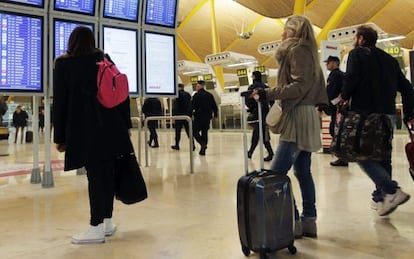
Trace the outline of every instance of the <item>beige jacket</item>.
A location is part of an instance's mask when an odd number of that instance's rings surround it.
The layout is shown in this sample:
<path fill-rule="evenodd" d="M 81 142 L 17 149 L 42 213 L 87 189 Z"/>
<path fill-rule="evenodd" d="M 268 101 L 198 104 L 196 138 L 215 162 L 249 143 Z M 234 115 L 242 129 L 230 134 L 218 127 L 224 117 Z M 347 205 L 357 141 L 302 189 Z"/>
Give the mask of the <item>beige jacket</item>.
<path fill-rule="evenodd" d="M 305 43 L 299 44 L 297 39 L 290 38 L 282 42 L 277 51 L 276 58 L 279 64 L 278 81 L 278 86 L 267 90 L 267 96 L 269 100 L 280 99 L 283 112 L 290 110 L 294 107 L 300 105 L 309 105 L 326 104 L 328 103 L 328 99 L 325 87 L 325 80 L 320 66 L 316 69 L 319 75 L 317 77 L 313 72 L 314 63 L 312 60 L 312 54 L 310 48 L 310 46 Z"/>

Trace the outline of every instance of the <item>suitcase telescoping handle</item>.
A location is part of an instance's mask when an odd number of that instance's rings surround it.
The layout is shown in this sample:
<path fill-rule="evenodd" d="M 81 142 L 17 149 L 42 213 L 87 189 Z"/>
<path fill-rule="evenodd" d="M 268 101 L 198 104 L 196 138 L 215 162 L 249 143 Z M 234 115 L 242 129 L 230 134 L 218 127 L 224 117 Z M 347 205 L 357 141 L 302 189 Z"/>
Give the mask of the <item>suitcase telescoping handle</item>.
<path fill-rule="evenodd" d="M 241 97 L 242 99 L 242 114 L 243 136 L 243 144 L 244 162 L 245 172 L 246 176 L 249 172 L 248 163 L 248 158 L 247 154 L 248 150 L 247 143 L 247 119 L 246 102 L 246 98 L 249 98 L 249 94 L 242 93 Z M 259 123 L 259 140 L 260 162 L 260 169 L 264 169 L 264 161 L 263 140 L 263 131 L 262 108 L 261 103 L 258 98 L 260 96 L 254 97 L 256 99 L 258 106 L 258 119 L 255 121 L 250 121 L 250 123 Z"/>

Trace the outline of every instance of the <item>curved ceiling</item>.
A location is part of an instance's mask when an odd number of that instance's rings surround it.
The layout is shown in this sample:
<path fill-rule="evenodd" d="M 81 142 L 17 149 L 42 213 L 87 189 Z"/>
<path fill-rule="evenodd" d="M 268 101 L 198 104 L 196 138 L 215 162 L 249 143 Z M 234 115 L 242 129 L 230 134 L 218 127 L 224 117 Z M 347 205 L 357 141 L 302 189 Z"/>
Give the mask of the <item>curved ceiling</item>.
<path fill-rule="evenodd" d="M 207 0 L 179 0 L 178 18 L 179 24 L 177 31 L 178 39 L 178 60 L 187 60 L 203 62 L 206 56 L 215 52 L 230 51 L 242 53 L 256 57 L 260 64 L 269 67 L 276 67 L 273 57 L 260 55 L 257 49 L 260 44 L 280 39 L 283 28 L 284 18 L 292 15 L 295 1 L 289 0 L 217 0 L 213 1 Z M 350 7 L 343 14 L 342 19 L 337 20 L 337 25 L 333 29 L 371 22 L 375 23 L 387 33 L 407 36 L 399 42 L 405 48 L 412 49 L 414 38 L 414 0 L 348 0 Z M 328 22 L 345 0 L 300 0 L 306 3 L 304 15 L 310 18 L 313 24 L 321 29 L 325 27 Z M 212 30 L 214 26 L 212 21 L 215 21 L 217 32 L 217 41 L 214 45 Z"/>

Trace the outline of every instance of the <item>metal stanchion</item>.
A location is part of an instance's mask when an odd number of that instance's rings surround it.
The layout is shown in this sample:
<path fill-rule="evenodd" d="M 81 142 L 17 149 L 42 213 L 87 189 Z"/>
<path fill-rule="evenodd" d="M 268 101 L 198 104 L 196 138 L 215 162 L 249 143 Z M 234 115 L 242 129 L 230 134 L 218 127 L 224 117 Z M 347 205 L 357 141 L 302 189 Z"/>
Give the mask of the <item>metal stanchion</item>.
<path fill-rule="evenodd" d="M 190 169 L 192 174 L 194 173 L 193 152 L 193 145 L 194 147 L 193 138 L 193 134 L 192 119 L 188 116 L 182 115 L 179 115 L 175 116 L 153 116 L 145 118 L 144 123 L 145 130 L 144 131 L 144 138 L 146 142 L 147 137 L 148 121 L 153 120 L 172 120 L 170 119 L 179 120 L 185 120 L 188 122 L 189 126 L 189 143 L 190 163 Z M 145 142 L 145 166 L 147 167 L 149 166 L 148 159 L 148 146 Z"/>

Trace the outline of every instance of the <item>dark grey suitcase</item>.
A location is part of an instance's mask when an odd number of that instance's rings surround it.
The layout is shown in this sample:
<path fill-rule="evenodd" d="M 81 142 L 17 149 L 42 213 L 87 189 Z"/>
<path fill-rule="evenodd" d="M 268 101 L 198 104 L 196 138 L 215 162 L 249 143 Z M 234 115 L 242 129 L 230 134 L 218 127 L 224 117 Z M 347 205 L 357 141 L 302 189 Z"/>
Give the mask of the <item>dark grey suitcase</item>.
<path fill-rule="evenodd" d="M 264 165 L 263 160 L 263 140 L 262 131 L 259 131 L 259 139 L 261 162 L 261 169 L 248 173 L 247 150 L 246 119 L 244 119 L 243 127 L 244 131 L 244 150 L 246 175 L 240 178 L 237 185 L 237 203 L 238 225 L 240 240 L 244 255 L 248 256 L 252 251 L 260 253 L 260 258 L 266 258 L 268 253 L 272 253 L 287 247 L 291 254 L 296 254 L 296 248 L 294 245 L 294 213 L 293 196 L 289 177 L 285 175 L 279 175 L 269 170 L 263 169 Z M 261 118 L 261 112 L 259 104 L 259 118 Z M 243 108 L 243 118 L 247 117 Z M 261 128 L 261 121 L 259 120 L 259 128 Z M 242 105 L 244 108 L 244 99 Z"/>
<path fill-rule="evenodd" d="M 25 134 L 25 137 L 26 143 L 32 143 L 33 141 L 33 131 L 29 130 L 27 130 Z"/>

